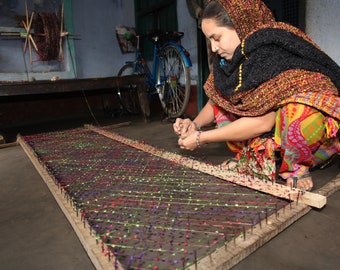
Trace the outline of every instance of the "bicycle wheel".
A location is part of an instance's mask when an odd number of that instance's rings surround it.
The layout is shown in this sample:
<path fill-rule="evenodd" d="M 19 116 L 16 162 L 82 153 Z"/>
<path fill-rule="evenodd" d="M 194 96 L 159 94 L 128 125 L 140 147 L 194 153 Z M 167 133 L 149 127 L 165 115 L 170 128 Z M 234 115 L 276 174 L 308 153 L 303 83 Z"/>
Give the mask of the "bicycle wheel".
<path fill-rule="evenodd" d="M 130 85 L 129 87 L 119 88 L 117 91 L 119 101 L 123 109 L 127 112 L 131 114 L 139 114 L 141 111 L 139 103 L 138 94 L 136 85 Z M 119 70 L 118 74 L 119 78 L 120 76 L 124 76 L 133 75 L 134 73 L 134 68 L 133 64 L 126 64 Z"/>
<path fill-rule="evenodd" d="M 169 118 L 173 118 L 180 117 L 184 112 L 188 104 L 190 95 L 190 72 L 189 68 L 185 66 L 185 62 L 180 52 L 176 47 L 172 45 L 167 45 L 164 49 L 160 58 L 161 62 L 159 65 L 157 77 L 158 92 L 161 104 L 165 113 L 166 113 Z"/>

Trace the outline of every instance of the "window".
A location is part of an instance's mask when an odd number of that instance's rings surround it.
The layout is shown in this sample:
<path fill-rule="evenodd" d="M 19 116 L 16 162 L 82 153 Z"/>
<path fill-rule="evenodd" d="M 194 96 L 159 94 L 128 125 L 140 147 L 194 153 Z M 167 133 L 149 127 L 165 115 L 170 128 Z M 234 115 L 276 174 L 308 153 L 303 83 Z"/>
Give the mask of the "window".
<path fill-rule="evenodd" d="M 264 0 L 264 1 L 268 7 L 272 10 L 276 18 L 276 20 L 288 23 L 294 26 L 299 28 L 303 31 L 304 31 L 305 25 L 305 0 Z"/>

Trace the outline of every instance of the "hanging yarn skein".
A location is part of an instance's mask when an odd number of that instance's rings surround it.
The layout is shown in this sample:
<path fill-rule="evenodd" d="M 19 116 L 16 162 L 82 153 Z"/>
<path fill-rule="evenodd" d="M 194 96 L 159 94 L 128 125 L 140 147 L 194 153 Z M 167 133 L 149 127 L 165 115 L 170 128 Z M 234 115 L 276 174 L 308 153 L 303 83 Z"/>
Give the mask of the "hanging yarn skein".
<path fill-rule="evenodd" d="M 34 23 L 34 31 L 35 41 L 37 45 L 38 49 L 37 53 L 40 61 L 46 61 L 59 60 L 59 44 L 61 36 L 60 25 L 60 21 L 55 13 L 43 13 L 38 13 Z"/>

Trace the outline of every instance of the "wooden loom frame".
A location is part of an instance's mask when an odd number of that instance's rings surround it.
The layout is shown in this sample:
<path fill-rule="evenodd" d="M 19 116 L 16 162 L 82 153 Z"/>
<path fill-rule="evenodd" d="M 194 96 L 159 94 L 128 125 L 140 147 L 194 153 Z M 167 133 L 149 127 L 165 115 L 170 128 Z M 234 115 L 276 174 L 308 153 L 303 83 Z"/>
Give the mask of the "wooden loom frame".
<path fill-rule="evenodd" d="M 186 269 L 228 269 L 235 265 L 286 228 L 301 217 L 313 209 L 299 200 L 299 202 L 293 202 L 269 217 L 266 221 L 256 225 L 253 229 L 247 231 L 225 247 L 219 248 L 210 255 L 200 260 L 194 265 Z M 96 242 L 95 238 L 89 233 L 88 224 L 79 217 L 62 189 L 57 186 L 52 178 L 46 171 L 43 165 L 39 162 L 31 148 L 25 142 L 20 135 L 16 140 L 22 147 L 50 190 L 55 199 L 69 221 L 96 269 L 124 269 L 118 262 L 116 267 L 114 266 L 111 257 L 111 262 L 103 253 L 102 246 Z M 340 188 L 340 180 L 336 178 L 320 190 L 320 193 L 328 196 Z M 116 136 L 111 132 L 91 126 L 86 127 L 112 139 Z M 154 151 L 155 149 L 145 144 L 140 144 L 147 150 Z M 207 165 L 200 162 L 198 163 L 202 165 Z M 134 140 L 130 140 L 132 145 Z"/>

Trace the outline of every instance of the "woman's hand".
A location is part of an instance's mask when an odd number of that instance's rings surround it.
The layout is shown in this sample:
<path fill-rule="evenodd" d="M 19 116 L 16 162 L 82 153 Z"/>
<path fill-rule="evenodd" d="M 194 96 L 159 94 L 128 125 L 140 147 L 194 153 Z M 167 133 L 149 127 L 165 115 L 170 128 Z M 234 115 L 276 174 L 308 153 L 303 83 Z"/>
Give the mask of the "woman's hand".
<path fill-rule="evenodd" d="M 197 117 L 192 121 L 188 119 L 177 118 L 173 126 L 174 131 L 179 137 L 178 144 L 182 149 L 193 150 L 197 147 L 197 135 L 199 130 L 204 126 L 213 122 L 214 118 L 214 112 L 213 103 L 209 100 L 202 109 Z M 200 144 L 205 144 L 201 139 Z"/>
<path fill-rule="evenodd" d="M 179 145 L 181 149 L 191 150 L 191 151 L 197 148 L 200 144 L 200 137 L 201 131 L 193 131 L 185 137 L 180 137 L 178 141 L 178 145 Z"/>
<path fill-rule="evenodd" d="M 175 133 L 182 138 L 184 138 L 191 134 L 191 133 L 195 131 L 195 126 L 193 122 L 189 119 L 185 119 L 177 118 L 174 124 L 173 123 L 173 128 Z"/>

